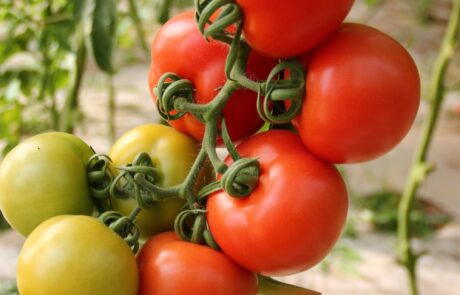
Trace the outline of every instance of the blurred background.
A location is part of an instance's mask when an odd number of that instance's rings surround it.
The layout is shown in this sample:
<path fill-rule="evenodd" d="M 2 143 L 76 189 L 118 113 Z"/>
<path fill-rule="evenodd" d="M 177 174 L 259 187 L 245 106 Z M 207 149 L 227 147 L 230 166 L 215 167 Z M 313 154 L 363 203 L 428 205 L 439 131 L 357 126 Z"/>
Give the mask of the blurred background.
<path fill-rule="evenodd" d="M 90 17 L 79 1 L 44 0 L 40 1 L 0 0 L 0 153 L 4 155 L 26 136 L 50 130 L 59 130 L 76 133 L 100 153 L 106 153 L 114 140 L 126 131 L 140 124 L 159 121 L 149 93 L 147 79 L 150 60 L 149 44 L 156 31 L 169 16 L 192 7 L 193 0 L 134 0 L 100 1 L 99 15 Z M 418 116 L 410 133 L 396 149 L 379 159 L 363 164 L 340 167 L 345 175 L 351 197 L 351 206 L 346 229 L 340 241 L 327 259 L 315 268 L 281 280 L 317 290 L 325 294 L 410 294 L 404 268 L 397 262 L 395 249 L 396 241 L 397 208 L 402 190 L 407 179 L 416 147 L 419 141 L 422 122 L 426 119 L 429 107 L 428 102 L 422 102 Z M 420 294 L 455 295 L 460 277 L 460 52 L 457 48 L 448 67 L 444 81 L 444 101 L 428 159 L 436 167 L 419 189 L 414 209 L 409 216 L 413 223 L 414 249 L 424 253 L 418 264 Z M 421 75 L 423 98 L 427 97 L 434 64 L 439 52 L 452 7 L 452 0 L 356 0 L 347 21 L 368 24 L 390 35 L 404 45 L 414 57 Z M 16 294 L 14 284 L 16 259 L 24 239 L 11 230 L 0 214 L 0 295 Z"/>

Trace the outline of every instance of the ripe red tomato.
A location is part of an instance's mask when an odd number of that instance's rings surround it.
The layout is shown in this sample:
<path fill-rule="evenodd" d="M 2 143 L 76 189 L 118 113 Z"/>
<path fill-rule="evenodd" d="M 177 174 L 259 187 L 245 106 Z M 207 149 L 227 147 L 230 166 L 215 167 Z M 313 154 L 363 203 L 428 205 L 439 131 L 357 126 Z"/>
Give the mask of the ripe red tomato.
<path fill-rule="evenodd" d="M 267 275 L 287 275 L 304 270 L 318 263 L 331 249 L 340 234 L 345 221 L 348 205 L 346 188 L 340 175 L 333 165 L 318 159 L 307 150 L 297 135 L 286 130 L 274 130 L 258 134 L 242 142 L 237 149 L 242 157 L 257 157 L 261 166 L 259 181 L 253 192 L 246 198 L 232 198 L 223 190 L 209 196 L 207 204 L 207 217 L 210 229 L 214 238 L 224 252 L 238 263 L 250 270 Z"/>
<path fill-rule="evenodd" d="M 288 1 L 268 0 L 236 0 L 244 12 L 244 17 L 243 33 L 250 46 L 259 52 L 267 56 L 288 58 L 299 55 L 311 49 L 317 45 L 329 35 L 339 28 L 341 23 L 348 13 L 353 4 L 354 0 L 324 0 L 320 1 L 304 0 L 292 0 Z"/>
<path fill-rule="evenodd" d="M 190 11 L 177 15 L 166 23 L 159 31 L 153 40 L 151 48 L 151 63 L 149 75 L 149 85 L 152 96 L 155 100 L 156 98 L 152 90 L 162 75 L 167 72 L 173 72 L 186 79 L 191 81 L 196 89 L 195 96 L 195 103 L 204 104 L 212 100 L 226 81 L 224 70 L 229 45 L 213 40 L 207 42 L 199 31 L 194 19 L 194 13 Z M 241 88 L 235 92 L 224 109 L 224 115 L 231 138 L 237 140 L 252 134 L 260 128 L 263 122 L 258 116 L 256 106 L 256 93 Z M 180 119 L 169 122 L 174 128 L 191 136 L 198 140 L 202 139 L 204 132 L 204 125 L 189 113 Z M 275 60 L 268 59 L 251 53 L 248 64 L 248 76 L 254 79 L 264 79 L 276 64 Z"/>
<path fill-rule="evenodd" d="M 237 294 L 242 295 L 257 294 L 257 278 L 255 274 L 243 268 L 222 253 L 209 247 L 180 240 L 174 232 L 166 232 L 153 237 L 144 245 L 137 258 L 140 276 L 140 288 L 139 295 L 156 294 L 156 295 L 183 294 L 197 295 L 202 294 L 211 294 L 230 295 Z"/>
<path fill-rule="evenodd" d="M 397 42 L 385 34 L 368 26 L 357 24 L 344 24 L 337 32 L 328 39 L 308 57 L 306 85 L 307 92 L 300 116 L 295 124 L 304 143 L 314 154 L 332 163 L 355 163 L 373 159 L 387 152 L 399 143 L 407 133 L 415 118 L 420 98 L 420 82 L 416 65 L 406 50 Z"/>

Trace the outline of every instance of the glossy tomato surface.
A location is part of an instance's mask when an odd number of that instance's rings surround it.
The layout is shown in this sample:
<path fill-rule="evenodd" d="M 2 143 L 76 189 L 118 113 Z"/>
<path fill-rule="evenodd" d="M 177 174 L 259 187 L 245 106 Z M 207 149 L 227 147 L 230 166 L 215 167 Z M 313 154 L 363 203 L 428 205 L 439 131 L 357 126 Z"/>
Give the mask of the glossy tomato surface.
<path fill-rule="evenodd" d="M 292 0 L 288 1 L 270 0 L 236 0 L 242 9 L 244 14 L 244 22 L 243 33 L 250 46 L 260 53 L 273 57 L 281 57 L 286 58 L 300 55 L 315 47 L 328 36 L 340 27 L 340 25 L 353 5 L 354 0 L 324 0 L 320 1 L 310 0 Z"/>
<path fill-rule="evenodd" d="M 149 87 L 153 98 L 155 99 L 153 89 L 162 75 L 167 72 L 173 72 L 183 78 L 190 80 L 196 90 L 194 98 L 196 103 L 204 104 L 212 100 L 217 95 L 219 88 L 223 86 L 226 80 L 224 69 L 229 46 L 221 42 L 211 40 L 207 42 L 199 31 L 194 19 L 194 13 L 190 11 L 178 15 L 169 20 L 158 32 L 153 40 L 151 47 L 151 63 L 149 75 Z M 231 97 L 223 112 L 231 138 L 237 140 L 250 135 L 259 129 L 263 122 L 258 116 L 256 106 L 257 94 L 251 91 L 239 89 Z M 252 53 L 249 58 L 247 75 L 253 79 L 265 79 L 269 72 L 276 64 L 276 60 L 265 58 Z M 204 125 L 189 113 L 180 119 L 169 122 L 174 128 L 191 136 L 200 141 L 204 134 Z"/>
<path fill-rule="evenodd" d="M 3 214 L 12 227 L 20 233 L 26 236 L 43 221 L 53 216 L 65 214 L 80 214 L 89 215 L 93 214 L 94 204 L 89 192 L 86 170 L 86 166 L 93 153 L 92 149 L 83 141 L 74 135 L 58 132 L 50 132 L 33 136 L 21 143 L 8 153 L 0 165 L 0 208 Z"/>
<path fill-rule="evenodd" d="M 339 30 L 311 54 L 308 59 L 306 85 L 307 92 L 301 114 L 297 120 L 296 125 L 304 143 L 313 153 L 326 160 L 335 163 L 355 163 L 373 159 L 387 152 L 397 145 L 408 132 L 415 118 L 419 106 L 420 96 L 420 79 L 415 63 L 407 51 L 396 41 L 382 32 L 367 26 L 358 24 L 344 24 Z"/>
<path fill-rule="evenodd" d="M 111 295 L 136 295 L 138 288 L 138 274 L 135 256 L 129 247 L 122 239 L 99 220 L 88 216 L 77 216 L 62 215 L 48 219 L 37 227 L 30 235 L 25 242 L 19 256 L 17 271 L 17 282 L 20 295 L 46 295 L 55 294 L 78 295 L 86 294 Z"/>
<path fill-rule="evenodd" d="M 290 274 L 304 270 L 314 265 L 326 256 L 340 235 L 347 214 L 348 200 L 345 185 L 340 175 L 334 166 L 319 159 L 307 150 L 297 135 L 288 131 L 272 130 L 250 137 L 236 148 L 242 157 L 251 157 L 258 158 L 260 165 L 260 176 L 257 186 L 249 196 L 244 198 L 233 198 L 221 190 L 209 196 L 207 204 L 207 215 L 209 226 L 213 236 L 223 251 L 238 263 L 255 272 L 274 276 Z"/>
<path fill-rule="evenodd" d="M 157 172 L 157 176 L 155 180 L 156 185 L 163 187 L 168 187 L 180 184 L 183 182 L 194 162 L 199 150 L 199 144 L 190 137 L 178 131 L 171 127 L 159 124 L 144 124 L 127 131 L 116 141 L 109 152 L 109 155 L 113 162 L 114 166 L 122 166 L 131 163 L 139 153 L 144 152 L 150 156 Z M 146 210 L 142 210 L 137 217 L 135 223 L 139 227 L 141 234 L 144 239 L 152 236 L 158 233 L 173 229 L 174 220 L 185 204 L 185 200 L 176 197 L 155 203 L 152 207 Z M 112 209 L 120 212 L 125 215 L 129 215 L 131 211 L 138 205 L 134 199 L 112 199 Z M 196 189 L 198 189 L 206 183 L 211 177 L 211 168 L 204 166 L 198 178 Z"/>
<path fill-rule="evenodd" d="M 140 277 L 140 295 L 147 295 L 154 294 L 158 295 L 183 294 L 197 295 L 206 294 L 232 295 L 236 294 L 241 295 L 257 294 L 257 278 L 255 274 L 243 268 L 222 253 L 206 246 L 196 244 L 179 240 L 175 232 L 167 232 L 154 237 L 145 244 L 138 256 L 138 261 Z"/>

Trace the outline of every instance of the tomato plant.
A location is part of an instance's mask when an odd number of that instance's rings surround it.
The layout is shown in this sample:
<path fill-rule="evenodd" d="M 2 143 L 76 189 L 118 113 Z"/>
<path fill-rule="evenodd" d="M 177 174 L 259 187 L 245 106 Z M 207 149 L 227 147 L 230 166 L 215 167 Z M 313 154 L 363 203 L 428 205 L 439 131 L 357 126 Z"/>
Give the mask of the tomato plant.
<path fill-rule="evenodd" d="M 323 1 L 297 0 L 287 2 L 272 0 L 268 1 L 264 0 L 236 0 L 242 9 L 244 14 L 244 20 L 243 33 L 250 46 L 259 52 L 268 56 L 286 58 L 300 55 L 315 47 L 329 35 L 339 28 L 343 20 L 353 5 L 354 0 L 327 0 Z"/>
<path fill-rule="evenodd" d="M 223 43 L 214 40 L 206 41 L 200 33 L 195 23 L 193 12 L 186 12 L 176 16 L 167 22 L 158 32 L 152 42 L 151 61 L 149 76 L 149 85 L 152 97 L 156 99 L 153 89 L 162 75 L 167 72 L 173 72 L 185 79 L 191 80 L 195 88 L 194 97 L 195 103 L 204 104 L 212 100 L 226 81 L 224 68 L 229 46 Z M 231 138 L 237 140 L 252 134 L 260 128 L 263 122 L 257 114 L 256 103 L 257 94 L 246 89 L 239 89 L 231 97 L 223 112 Z M 174 128 L 191 136 L 198 140 L 203 139 L 204 125 L 188 112 L 183 118 L 169 122 Z M 251 54 L 248 64 L 248 74 L 252 79 L 265 78 L 277 61 L 261 57 L 256 54 Z"/>
<path fill-rule="evenodd" d="M 84 294 L 104 294 L 135 295 L 138 289 L 138 275 L 135 257 L 128 245 L 117 235 L 100 221 L 92 217 L 86 216 L 74 216 L 64 215 L 51 218 L 39 225 L 26 240 L 20 253 L 17 269 L 17 280 L 19 292 L 24 295 L 59 294 L 79 295 Z"/>
<path fill-rule="evenodd" d="M 0 170 L 0 207 L 5 217 L 14 229 L 26 236 L 39 224 L 50 217 L 65 214 L 77 214 L 92 215 L 94 205 L 89 192 L 86 174 L 86 165 L 93 152 L 89 146 L 76 136 L 64 133 L 51 132 L 34 136 L 23 142 L 10 151 L 1 163 Z"/>
<path fill-rule="evenodd" d="M 157 175 L 155 181 L 160 187 L 168 187 L 180 184 L 184 181 L 194 161 L 199 150 L 198 143 L 190 137 L 177 131 L 173 128 L 158 124 L 144 124 L 136 127 L 128 131 L 119 138 L 114 144 L 108 154 L 116 167 L 131 163 L 140 152 L 145 152 L 149 154 L 157 171 Z M 178 198 L 170 198 L 154 204 L 151 208 L 141 211 L 136 219 L 136 223 L 139 227 L 141 234 L 145 239 L 158 233 L 173 229 L 174 220 L 185 204 L 185 200 Z M 134 209 L 137 204 L 134 199 L 122 199 L 112 198 L 112 209 L 127 215 Z M 206 165 L 198 177 L 198 181 L 196 186 L 197 190 L 211 178 L 211 171 Z"/>
<path fill-rule="evenodd" d="M 400 142 L 409 130 L 415 118 L 420 98 L 420 82 L 416 65 L 406 50 L 397 42 L 380 31 L 364 25 L 356 24 L 344 24 L 338 31 L 308 56 L 306 86 L 307 92 L 300 116 L 296 124 L 303 141 L 312 152 L 324 159 L 334 163 L 355 163 L 373 159 L 387 152 Z"/>
<path fill-rule="evenodd" d="M 138 261 L 140 276 L 139 295 L 152 294 L 230 294 L 257 294 L 257 278 L 255 274 L 243 268 L 222 253 L 206 246 L 180 240 L 174 232 L 168 232 L 156 236 L 148 241 L 144 246 L 138 256 Z"/>
<path fill-rule="evenodd" d="M 258 184 L 247 198 L 232 198 L 223 190 L 209 196 L 207 204 L 207 217 L 210 229 L 217 243 L 227 255 L 243 266 L 255 272 L 270 275 L 286 275 L 307 269 L 321 260 L 329 251 L 339 236 L 346 217 L 348 205 L 346 188 L 340 175 L 332 165 L 317 158 L 306 149 L 297 135 L 288 131 L 274 130 L 255 135 L 240 144 L 237 149 L 242 157 L 257 158 L 260 164 L 260 172 Z"/>

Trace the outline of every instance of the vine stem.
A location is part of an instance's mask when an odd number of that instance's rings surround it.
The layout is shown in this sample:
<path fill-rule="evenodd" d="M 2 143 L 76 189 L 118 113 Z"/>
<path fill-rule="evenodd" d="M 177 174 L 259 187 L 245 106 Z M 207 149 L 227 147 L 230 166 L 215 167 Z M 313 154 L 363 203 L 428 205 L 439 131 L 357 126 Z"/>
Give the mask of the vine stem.
<path fill-rule="evenodd" d="M 420 255 L 414 252 L 411 240 L 410 225 L 411 227 L 410 215 L 418 189 L 433 168 L 427 161 L 427 157 L 432 141 L 436 125 L 438 121 L 444 97 L 444 83 L 446 71 L 449 63 L 454 55 L 457 36 L 459 31 L 460 17 L 460 0 L 453 0 L 453 4 L 449 21 L 440 50 L 435 63 L 431 79 L 428 99 L 430 106 L 428 118 L 424 122 L 421 140 L 418 145 L 414 160 L 408 177 L 398 209 L 397 245 L 398 259 L 405 267 L 409 280 L 412 295 L 418 295 L 416 266 L 417 260 Z"/>
<path fill-rule="evenodd" d="M 108 99 L 108 139 L 110 144 L 113 144 L 115 142 L 116 134 L 115 116 L 116 110 L 116 94 L 115 87 L 113 81 L 113 74 L 108 72 L 107 77 Z"/>
<path fill-rule="evenodd" d="M 86 47 L 84 34 L 82 28 L 80 28 L 78 34 L 78 41 L 75 63 L 75 69 L 73 81 L 68 93 L 63 112 L 61 119 L 60 130 L 65 132 L 72 133 L 74 129 L 75 119 L 78 108 L 79 102 L 78 104 L 80 90 L 86 63 Z"/>
<path fill-rule="evenodd" d="M 129 5 L 129 10 L 130 16 L 135 26 L 139 40 L 140 45 L 146 56 L 149 56 L 150 51 L 148 46 L 145 40 L 145 35 L 142 21 L 140 17 L 138 12 L 139 10 L 135 1 L 134 0 L 130 0 L 128 1 Z"/>

